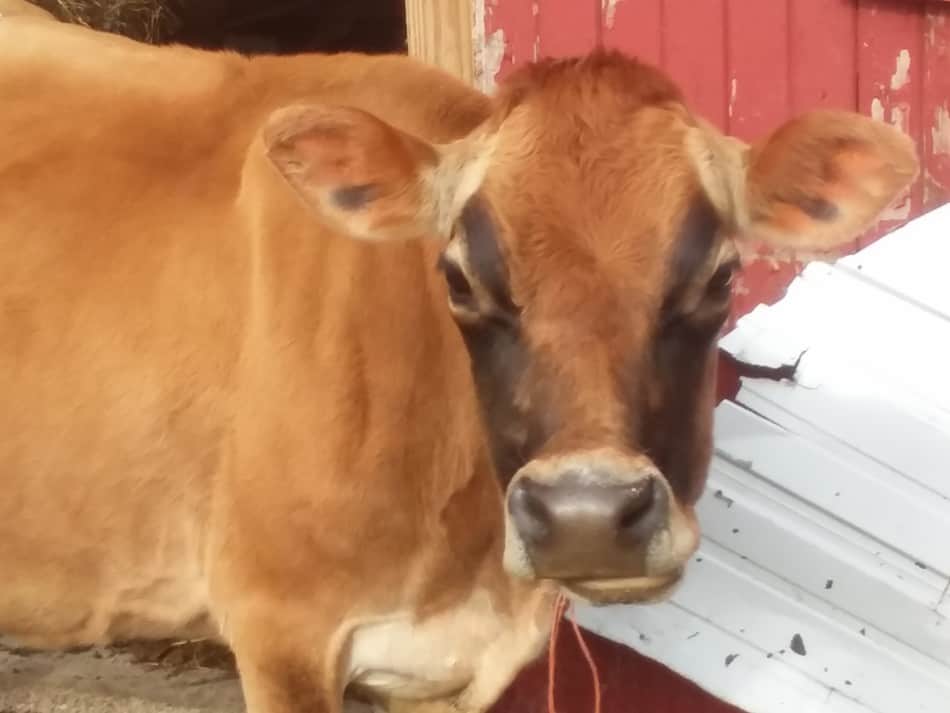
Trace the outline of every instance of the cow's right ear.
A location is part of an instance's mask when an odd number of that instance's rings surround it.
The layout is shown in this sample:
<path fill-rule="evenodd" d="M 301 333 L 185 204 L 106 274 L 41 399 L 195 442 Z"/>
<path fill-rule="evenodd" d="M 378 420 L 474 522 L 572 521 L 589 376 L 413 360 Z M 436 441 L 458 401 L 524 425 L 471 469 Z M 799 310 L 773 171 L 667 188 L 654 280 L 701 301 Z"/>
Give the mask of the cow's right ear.
<path fill-rule="evenodd" d="M 399 240 L 429 237 L 448 239 L 452 228 L 469 198 L 479 189 L 487 166 L 490 142 L 477 134 L 443 146 L 427 143 L 396 128 L 365 111 L 348 106 L 304 105 L 281 108 L 269 117 L 261 133 L 267 157 L 304 202 L 349 236 L 370 241 Z"/>

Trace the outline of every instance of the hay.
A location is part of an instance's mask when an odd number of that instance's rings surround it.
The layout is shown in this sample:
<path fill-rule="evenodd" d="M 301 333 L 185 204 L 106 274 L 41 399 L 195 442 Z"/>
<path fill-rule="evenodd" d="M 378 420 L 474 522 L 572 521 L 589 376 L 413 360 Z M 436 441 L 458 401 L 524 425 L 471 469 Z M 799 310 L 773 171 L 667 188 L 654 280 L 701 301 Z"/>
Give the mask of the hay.
<path fill-rule="evenodd" d="M 62 21 L 81 25 L 94 29 L 126 36 L 136 40 L 156 44 L 168 41 L 181 26 L 181 18 L 167 0 L 29 0 L 34 4 L 48 11 Z"/>

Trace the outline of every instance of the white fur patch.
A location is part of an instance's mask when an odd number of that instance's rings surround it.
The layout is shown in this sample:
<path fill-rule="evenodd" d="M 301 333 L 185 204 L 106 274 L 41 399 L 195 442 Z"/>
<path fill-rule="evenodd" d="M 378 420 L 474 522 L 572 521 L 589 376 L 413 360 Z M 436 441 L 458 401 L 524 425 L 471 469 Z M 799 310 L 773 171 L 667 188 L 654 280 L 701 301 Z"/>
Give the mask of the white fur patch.
<path fill-rule="evenodd" d="M 522 666 L 537 655 L 547 637 L 548 629 L 536 626 L 538 608 L 548 602 L 538 595 L 532 595 L 513 616 L 498 614 L 487 591 L 481 590 L 473 593 L 466 602 L 420 622 L 408 611 L 372 620 L 345 623 L 343 628 L 351 630 L 349 652 L 342 666 L 349 683 L 356 683 L 382 694 L 401 699 L 419 699 L 448 696 L 463 691 L 490 699 L 501 691 Z"/>
<path fill-rule="evenodd" d="M 477 130 L 474 134 L 453 143 L 440 147 L 440 160 L 429 176 L 429 183 L 435 203 L 435 213 L 438 234 L 447 240 L 455 222 L 459 218 L 466 203 L 480 188 L 485 176 L 494 150 L 495 136 L 490 134 L 480 135 Z"/>

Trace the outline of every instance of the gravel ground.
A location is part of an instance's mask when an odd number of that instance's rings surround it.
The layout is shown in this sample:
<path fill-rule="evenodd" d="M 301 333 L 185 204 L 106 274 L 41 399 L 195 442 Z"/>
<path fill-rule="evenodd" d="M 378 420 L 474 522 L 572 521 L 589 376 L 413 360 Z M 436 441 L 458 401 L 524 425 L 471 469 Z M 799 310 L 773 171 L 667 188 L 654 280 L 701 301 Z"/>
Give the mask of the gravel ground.
<path fill-rule="evenodd" d="M 0 713 L 185 713 L 243 713 L 244 708 L 237 675 L 227 651 L 199 643 L 186 644 L 166 643 L 90 649 L 77 652 L 41 652 L 19 648 L 0 638 Z"/>

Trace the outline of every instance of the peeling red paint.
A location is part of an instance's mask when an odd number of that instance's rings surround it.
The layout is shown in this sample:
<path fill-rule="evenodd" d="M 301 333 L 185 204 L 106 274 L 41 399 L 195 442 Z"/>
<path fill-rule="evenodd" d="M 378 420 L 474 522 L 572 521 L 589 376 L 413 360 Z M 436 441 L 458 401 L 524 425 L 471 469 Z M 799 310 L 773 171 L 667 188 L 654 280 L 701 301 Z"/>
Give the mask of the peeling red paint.
<path fill-rule="evenodd" d="M 924 48 L 927 60 L 925 83 L 921 111 L 924 121 L 921 149 L 924 163 L 923 178 L 923 209 L 928 210 L 950 200 L 950 11 L 937 12 L 937 6 L 932 6 L 925 17 L 926 30 Z"/>
<path fill-rule="evenodd" d="M 486 0 L 486 11 L 483 20 L 485 27 L 485 38 L 490 37 L 501 29 L 504 42 L 502 55 L 497 68 L 495 79 L 502 79 L 515 65 L 531 60 L 537 31 L 536 15 L 532 11 L 531 3 L 520 0 Z"/>
<path fill-rule="evenodd" d="M 612 29 L 615 21 L 617 5 L 622 1 L 620 0 L 602 0 L 602 14 L 604 27 L 608 29 Z"/>
<path fill-rule="evenodd" d="M 896 68 L 894 73 L 891 78 L 891 89 L 896 91 L 904 87 L 909 82 L 909 73 L 911 58 L 909 51 L 903 48 L 898 54 L 896 62 Z"/>

